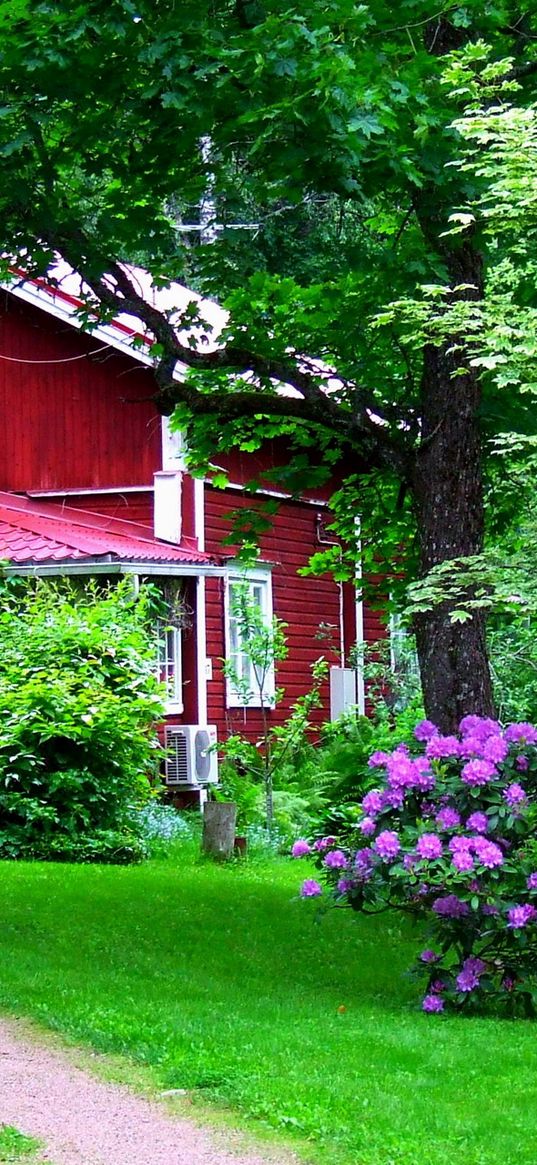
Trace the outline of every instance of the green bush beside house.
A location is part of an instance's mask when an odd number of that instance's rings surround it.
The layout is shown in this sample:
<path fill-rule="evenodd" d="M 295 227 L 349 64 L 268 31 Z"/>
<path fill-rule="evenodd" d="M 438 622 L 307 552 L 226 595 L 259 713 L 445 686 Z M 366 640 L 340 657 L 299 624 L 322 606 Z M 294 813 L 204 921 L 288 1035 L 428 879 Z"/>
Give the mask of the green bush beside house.
<path fill-rule="evenodd" d="M 155 726 L 163 714 L 162 692 L 155 675 L 154 643 L 150 631 L 153 598 L 149 590 L 136 597 L 128 580 L 103 590 L 91 585 L 83 591 L 64 583 L 39 582 L 28 585 L 4 582 L 0 597 L 0 856 L 10 858 L 48 858 L 76 861 L 133 861 L 145 854 L 133 813 L 152 797 L 150 778 L 157 774 L 159 750 Z"/>

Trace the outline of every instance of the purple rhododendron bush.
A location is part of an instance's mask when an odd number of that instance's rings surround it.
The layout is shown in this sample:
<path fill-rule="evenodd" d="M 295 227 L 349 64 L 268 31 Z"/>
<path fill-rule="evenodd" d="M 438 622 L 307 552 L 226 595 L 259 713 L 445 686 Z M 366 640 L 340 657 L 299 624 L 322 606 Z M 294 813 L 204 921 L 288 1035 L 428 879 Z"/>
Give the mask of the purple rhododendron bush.
<path fill-rule="evenodd" d="M 429 923 L 429 945 L 419 953 L 414 970 L 425 979 L 424 1012 L 441 1013 L 448 1007 L 476 1011 L 502 1008 L 509 1014 L 535 1015 L 537 1003 L 537 728 L 524 722 L 503 727 L 494 720 L 469 715 L 461 721 L 459 735 L 442 735 L 433 723 L 422 720 L 416 727 L 413 747 L 401 744 L 392 753 L 374 752 L 368 763 L 378 771 L 378 787 L 367 793 L 357 811 L 356 825 L 343 837 L 324 837 L 311 844 L 300 839 L 292 848 L 295 858 L 313 854 L 332 901 L 369 914 L 395 908 Z M 320 898 L 324 893 L 322 884 L 313 877 L 302 883 L 302 897 Z"/>

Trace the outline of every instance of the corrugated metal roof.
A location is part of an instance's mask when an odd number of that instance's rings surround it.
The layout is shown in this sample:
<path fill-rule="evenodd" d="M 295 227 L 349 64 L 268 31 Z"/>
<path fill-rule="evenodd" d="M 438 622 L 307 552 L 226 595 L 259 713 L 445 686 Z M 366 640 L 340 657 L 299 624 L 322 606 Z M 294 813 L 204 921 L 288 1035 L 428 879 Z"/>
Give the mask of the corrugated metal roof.
<path fill-rule="evenodd" d="M 20 495 L 0 492 L 0 559 L 19 564 L 33 564 L 90 560 L 108 558 L 112 561 L 210 566 L 216 560 L 197 549 L 193 541 L 186 538 L 180 547 L 155 539 L 150 527 L 50 502 L 36 501 Z"/>

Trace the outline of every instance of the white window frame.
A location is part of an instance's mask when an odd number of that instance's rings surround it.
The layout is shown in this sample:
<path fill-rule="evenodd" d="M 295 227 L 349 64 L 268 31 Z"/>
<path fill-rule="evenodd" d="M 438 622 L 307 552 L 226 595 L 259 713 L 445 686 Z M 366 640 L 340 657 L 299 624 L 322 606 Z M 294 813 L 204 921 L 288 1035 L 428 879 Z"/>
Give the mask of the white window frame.
<path fill-rule="evenodd" d="M 184 709 L 183 692 L 182 643 L 182 633 L 180 628 L 167 623 L 163 620 L 159 620 L 156 625 L 157 647 L 157 672 L 159 680 L 165 685 L 166 692 L 165 699 L 165 709 L 167 713 L 182 713 Z"/>
<path fill-rule="evenodd" d="M 238 651 L 232 651 L 233 619 L 231 608 L 231 594 L 233 585 L 244 583 L 248 584 L 251 592 L 257 587 L 261 587 L 263 597 L 262 614 L 267 627 L 272 626 L 273 614 L 272 577 L 271 570 L 259 568 L 243 570 L 237 569 L 230 569 L 225 579 L 224 601 L 225 647 L 226 660 L 230 661 L 239 654 L 245 659 L 248 655 L 247 646 L 239 644 Z M 243 693 L 236 690 L 231 675 L 226 675 L 226 703 L 228 708 L 255 708 L 273 706 L 275 697 L 275 676 L 274 665 L 266 673 L 262 696 L 254 676 L 253 662 L 249 661 L 250 698 L 245 701 Z"/>

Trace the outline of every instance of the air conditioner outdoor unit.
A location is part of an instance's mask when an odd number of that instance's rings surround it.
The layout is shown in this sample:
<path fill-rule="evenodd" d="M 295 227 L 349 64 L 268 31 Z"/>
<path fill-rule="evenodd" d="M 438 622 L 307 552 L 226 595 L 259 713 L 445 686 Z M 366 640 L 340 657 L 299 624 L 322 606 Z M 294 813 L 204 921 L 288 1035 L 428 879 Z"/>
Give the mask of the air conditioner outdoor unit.
<path fill-rule="evenodd" d="M 174 725 L 165 728 L 165 745 L 166 749 L 165 770 L 165 784 L 170 787 L 197 787 L 218 782 L 218 766 L 217 755 L 214 749 L 217 739 L 216 727 L 203 725 Z"/>

